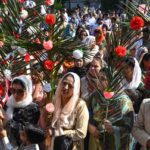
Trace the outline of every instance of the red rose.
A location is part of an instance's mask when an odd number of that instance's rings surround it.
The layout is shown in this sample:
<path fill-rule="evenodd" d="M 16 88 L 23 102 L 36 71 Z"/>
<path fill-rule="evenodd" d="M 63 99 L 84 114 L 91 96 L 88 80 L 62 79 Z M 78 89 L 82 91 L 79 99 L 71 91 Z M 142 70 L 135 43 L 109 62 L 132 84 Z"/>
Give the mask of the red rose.
<path fill-rule="evenodd" d="M 30 55 L 27 53 L 25 56 L 25 62 L 29 62 L 30 60 Z"/>
<path fill-rule="evenodd" d="M 33 14 L 35 17 L 37 15 L 37 11 L 34 11 Z"/>
<path fill-rule="evenodd" d="M 45 18 L 47 24 L 52 25 L 54 25 L 56 22 L 56 18 L 54 14 L 47 14 L 46 16 L 46 20 Z"/>
<path fill-rule="evenodd" d="M 140 28 L 144 26 L 144 21 L 141 17 L 135 16 L 134 16 L 130 22 L 130 26 L 133 30 L 137 30 L 142 29 Z"/>
<path fill-rule="evenodd" d="M 53 4 L 52 0 L 46 0 L 46 4 L 48 5 L 52 5 Z"/>
<path fill-rule="evenodd" d="M 44 63 L 44 67 L 48 70 L 53 70 L 54 66 L 54 62 L 50 60 L 46 60 Z"/>
<path fill-rule="evenodd" d="M 127 49 L 125 47 L 121 46 L 117 46 L 115 49 L 116 54 L 121 57 L 127 56 L 126 55 Z"/>
<path fill-rule="evenodd" d="M 0 85 L 0 96 L 2 96 L 4 92 L 4 86 Z"/>

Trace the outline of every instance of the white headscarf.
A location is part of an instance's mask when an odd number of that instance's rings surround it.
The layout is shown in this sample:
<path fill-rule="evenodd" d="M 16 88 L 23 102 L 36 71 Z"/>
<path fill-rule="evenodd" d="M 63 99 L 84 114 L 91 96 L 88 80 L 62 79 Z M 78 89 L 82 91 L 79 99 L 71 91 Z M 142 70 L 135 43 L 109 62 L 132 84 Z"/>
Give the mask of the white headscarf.
<path fill-rule="evenodd" d="M 138 88 L 140 83 L 141 83 L 141 78 L 142 74 L 141 73 L 141 69 L 137 60 L 135 59 L 137 58 L 134 58 L 135 64 L 133 72 L 132 81 L 129 83 L 128 84 L 126 87 L 126 89 L 134 89 Z"/>
<path fill-rule="evenodd" d="M 13 112 L 14 108 L 22 108 L 27 106 L 32 103 L 32 83 L 31 79 L 30 79 L 26 76 L 25 75 L 20 75 L 22 76 L 15 77 L 12 82 L 13 85 L 14 80 L 18 79 L 19 80 L 23 82 L 25 86 L 27 94 L 27 96 L 24 100 L 17 102 L 16 103 L 15 99 L 13 95 L 10 96 L 7 102 L 8 109 L 7 109 L 6 113 L 8 117 L 8 119 L 12 119 L 13 115 Z"/>
<path fill-rule="evenodd" d="M 56 94 L 55 101 L 55 110 L 54 115 L 52 121 L 52 127 L 56 129 L 55 135 L 59 135 L 63 134 L 62 126 L 63 127 L 67 127 L 69 125 L 68 118 L 71 115 L 75 108 L 79 99 L 80 93 L 80 79 L 78 75 L 74 73 L 70 72 L 63 76 L 63 77 L 60 81 L 57 88 L 56 92 L 55 96 Z M 66 76 L 69 76 L 67 75 L 72 75 L 74 78 L 74 85 L 73 94 L 72 96 L 66 105 L 62 108 L 61 105 L 61 88 L 62 82 Z M 59 128 L 57 127 L 57 123 L 59 124 Z"/>
<path fill-rule="evenodd" d="M 87 36 L 84 41 L 84 42 L 88 47 L 91 46 L 92 42 L 95 40 L 96 40 L 94 36 Z"/>

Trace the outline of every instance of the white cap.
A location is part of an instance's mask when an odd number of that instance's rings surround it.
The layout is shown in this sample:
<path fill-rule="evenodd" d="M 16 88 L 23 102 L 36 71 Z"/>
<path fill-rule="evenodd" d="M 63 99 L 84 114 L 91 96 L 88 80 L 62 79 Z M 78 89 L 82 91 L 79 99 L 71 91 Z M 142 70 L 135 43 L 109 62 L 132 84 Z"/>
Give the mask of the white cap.
<path fill-rule="evenodd" d="M 77 49 L 78 50 L 74 50 L 73 53 L 73 58 L 78 59 L 82 59 L 83 57 L 83 52 L 81 50 Z"/>

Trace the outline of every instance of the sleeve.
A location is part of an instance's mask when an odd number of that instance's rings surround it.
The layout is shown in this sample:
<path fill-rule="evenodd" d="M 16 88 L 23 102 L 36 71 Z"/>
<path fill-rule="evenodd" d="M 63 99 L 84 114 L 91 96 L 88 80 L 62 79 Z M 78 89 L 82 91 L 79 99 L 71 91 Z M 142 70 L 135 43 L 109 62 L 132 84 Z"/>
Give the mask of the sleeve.
<path fill-rule="evenodd" d="M 87 107 L 85 102 L 82 102 L 82 103 L 78 109 L 77 112 L 77 118 L 75 124 L 75 129 L 73 130 L 66 130 L 65 129 L 64 134 L 69 136 L 73 138 L 74 141 L 84 139 L 86 137 L 88 124 L 89 116 Z"/>
<path fill-rule="evenodd" d="M 132 131 L 132 133 L 135 139 L 142 145 L 146 147 L 146 144 L 149 139 L 150 139 L 150 135 L 145 131 L 144 126 L 144 121 L 145 123 L 144 119 L 144 115 L 147 115 L 143 112 L 146 112 L 144 111 L 146 103 L 142 103 L 140 109 L 139 114 L 138 114 L 136 122 L 134 124 Z"/>
<path fill-rule="evenodd" d="M 122 118 L 120 122 L 119 121 L 118 125 L 115 126 L 118 126 L 120 129 L 121 133 L 126 132 L 126 133 L 130 133 L 132 129 L 134 120 L 134 113 L 133 104 L 131 100 L 127 98 L 123 98 L 122 103 Z"/>
<path fill-rule="evenodd" d="M 4 150 L 14 150 L 14 148 L 11 144 L 8 138 L 9 137 L 6 137 L 2 138 L 2 143 L 4 147 Z"/>

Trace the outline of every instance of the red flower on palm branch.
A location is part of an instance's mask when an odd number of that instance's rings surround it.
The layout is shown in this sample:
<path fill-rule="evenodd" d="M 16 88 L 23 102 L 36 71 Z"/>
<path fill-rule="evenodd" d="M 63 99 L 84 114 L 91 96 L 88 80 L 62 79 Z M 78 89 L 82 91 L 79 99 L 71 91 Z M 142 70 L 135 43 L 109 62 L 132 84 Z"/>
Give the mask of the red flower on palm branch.
<path fill-rule="evenodd" d="M 56 16 L 53 14 L 47 14 L 45 19 L 46 23 L 50 25 L 54 25 L 56 22 Z"/>
<path fill-rule="evenodd" d="M 121 57 L 125 57 L 127 52 L 127 49 L 125 47 L 121 46 L 117 46 L 115 49 L 116 54 Z"/>
<path fill-rule="evenodd" d="M 135 16 L 131 19 L 130 24 L 131 29 L 136 30 L 138 30 L 142 28 L 143 26 L 144 28 L 144 21 L 141 17 L 137 16 Z"/>
<path fill-rule="evenodd" d="M 54 62 L 50 60 L 46 60 L 45 62 L 44 60 L 44 65 L 45 69 L 49 70 L 53 70 L 54 66 Z"/>

